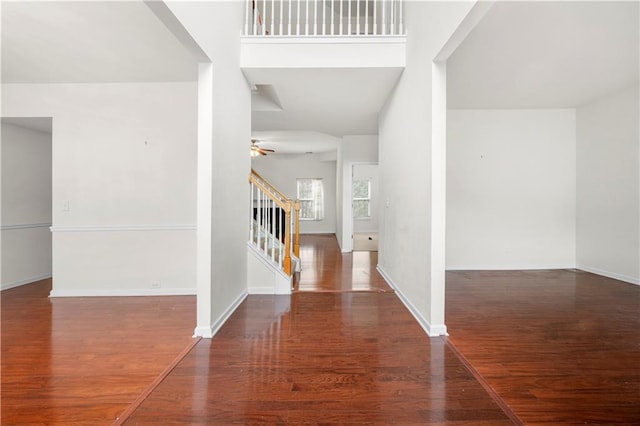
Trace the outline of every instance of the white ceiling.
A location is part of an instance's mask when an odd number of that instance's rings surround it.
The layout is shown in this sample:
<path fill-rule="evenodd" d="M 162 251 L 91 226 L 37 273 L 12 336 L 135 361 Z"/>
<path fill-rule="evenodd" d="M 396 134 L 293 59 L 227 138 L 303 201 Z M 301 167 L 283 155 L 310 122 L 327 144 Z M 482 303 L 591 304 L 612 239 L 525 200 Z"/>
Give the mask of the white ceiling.
<path fill-rule="evenodd" d="M 197 81 L 197 63 L 173 35 L 142 1 L 72 1 L 66 2 L 48 1 L 44 2 L 2 1 L 2 26 L 1 30 L 2 50 L 2 83 L 67 83 L 102 82 Z"/>
<path fill-rule="evenodd" d="M 503 2 L 499 0 L 489 11 L 485 17 L 447 61 L 448 104 L 449 108 L 529 108 L 574 107 L 637 83 L 639 78 L 639 3 L 635 1 L 620 2 L 556 1 Z"/>
<path fill-rule="evenodd" d="M 298 154 L 303 153 L 308 154 L 312 153 L 315 154 L 335 151 L 342 138 L 340 138 L 323 133 L 310 131 L 284 131 L 252 131 L 252 138 L 257 139 L 257 143 L 261 148 L 275 149 L 275 155 L 284 154 Z"/>
<path fill-rule="evenodd" d="M 244 73 L 253 85 L 270 85 L 276 93 L 280 108 L 254 110 L 252 115 L 253 131 L 273 130 L 298 130 L 319 132 L 337 136 L 348 134 L 376 134 L 378 113 L 402 72 L 402 68 L 337 68 L 317 69 L 313 68 L 295 69 L 278 69 L 245 69 Z"/>
<path fill-rule="evenodd" d="M 378 113 L 395 85 L 402 71 L 402 68 L 383 68 L 353 69 L 340 68 L 320 69 L 306 68 L 304 69 L 244 69 L 245 74 L 250 82 L 258 86 L 258 93 L 254 92 L 252 118 L 253 137 L 267 139 L 261 146 L 275 149 L 280 153 L 294 154 L 298 153 L 335 151 L 338 139 L 345 135 L 378 134 Z"/>

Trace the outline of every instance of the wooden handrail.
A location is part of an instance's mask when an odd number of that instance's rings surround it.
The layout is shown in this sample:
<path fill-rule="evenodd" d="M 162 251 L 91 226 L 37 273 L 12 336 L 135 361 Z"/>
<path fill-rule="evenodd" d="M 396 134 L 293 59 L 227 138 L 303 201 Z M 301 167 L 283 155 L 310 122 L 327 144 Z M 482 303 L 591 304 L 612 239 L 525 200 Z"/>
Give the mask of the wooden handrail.
<path fill-rule="evenodd" d="M 249 182 L 252 183 L 258 187 L 272 200 L 279 206 L 288 213 L 291 211 L 291 201 L 287 198 L 282 199 L 274 196 L 274 195 L 271 191 L 272 187 L 265 185 L 265 182 L 253 179 L 251 176 Z"/>
<path fill-rule="evenodd" d="M 254 170 L 252 168 L 251 173 L 249 179 L 250 182 L 262 182 L 269 188 L 268 192 L 271 191 L 280 196 L 282 200 L 287 200 L 291 201 L 285 194 L 280 191 L 273 185 Z"/>

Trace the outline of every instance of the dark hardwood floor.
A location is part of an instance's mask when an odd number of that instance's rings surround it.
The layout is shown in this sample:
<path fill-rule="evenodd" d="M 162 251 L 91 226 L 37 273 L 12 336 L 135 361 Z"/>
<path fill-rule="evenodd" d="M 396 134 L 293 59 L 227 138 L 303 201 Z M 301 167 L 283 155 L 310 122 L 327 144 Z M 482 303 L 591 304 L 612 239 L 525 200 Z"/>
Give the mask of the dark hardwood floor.
<path fill-rule="evenodd" d="M 429 339 L 393 293 L 352 292 L 348 293 L 297 293 L 292 296 L 249 296 L 213 339 L 200 341 L 195 348 L 142 404 L 127 421 L 125 425 L 174 424 L 254 424 L 259 423 L 288 424 L 293 423 L 408 424 L 443 423 L 500 425 L 512 423 L 441 338 Z"/>
<path fill-rule="evenodd" d="M 4 425 L 25 424 L 96 425 L 112 423 L 193 340 L 191 337 L 195 321 L 195 296 L 150 297 L 48 298 L 52 281 L 46 280 L 1 292 L 1 342 L 0 423 Z"/>
<path fill-rule="evenodd" d="M 50 283 L 45 281 L 1 292 L 2 330 L 1 424 L 110 424 L 120 417 L 125 424 L 230 424 L 341 423 L 364 424 L 548 424 L 640 424 L 640 287 L 576 271 L 447 272 L 447 312 L 448 338 L 428 338 L 375 269 L 376 253 L 340 254 L 333 236 L 303 236 L 301 257 L 306 270 L 301 274 L 299 291 L 291 296 L 249 296 L 213 339 L 191 339 L 195 318 L 195 297 L 78 298 L 48 299 Z"/>
<path fill-rule="evenodd" d="M 331 234 L 315 234 L 313 235 L 303 235 L 300 242 L 300 257 L 302 265 L 302 270 L 296 287 L 296 291 L 327 292 L 361 291 L 384 292 L 393 291 L 376 270 L 378 262 L 378 252 L 365 252 L 341 253 L 335 235 Z"/>
<path fill-rule="evenodd" d="M 576 270 L 538 271 L 447 272 L 446 320 L 450 340 L 486 381 L 519 417 L 528 424 L 640 424 L 640 287 Z"/>

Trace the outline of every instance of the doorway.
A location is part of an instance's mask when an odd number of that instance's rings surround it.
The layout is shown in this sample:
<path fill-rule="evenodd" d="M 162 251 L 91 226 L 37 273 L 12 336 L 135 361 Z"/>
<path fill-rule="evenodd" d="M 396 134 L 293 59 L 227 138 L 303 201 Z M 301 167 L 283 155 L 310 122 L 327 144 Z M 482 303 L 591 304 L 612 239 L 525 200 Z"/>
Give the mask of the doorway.
<path fill-rule="evenodd" d="M 353 251 L 378 251 L 378 231 L 379 227 L 378 196 L 379 189 L 378 174 L 378 164 L 354 164 L 352 167 L 352 209 Z"/>
<path fill-rule="evenodd" d="M 4 290 L 49 278 L 52 274 L 52 239 L 50 229 L 52 222 L 52 117 L 12 118 L 2 117 L 1 122 L 2 139 L 1 144 L 2 216 L 0 220 L 1 260 L 2 268 L 0 289 Z"/>

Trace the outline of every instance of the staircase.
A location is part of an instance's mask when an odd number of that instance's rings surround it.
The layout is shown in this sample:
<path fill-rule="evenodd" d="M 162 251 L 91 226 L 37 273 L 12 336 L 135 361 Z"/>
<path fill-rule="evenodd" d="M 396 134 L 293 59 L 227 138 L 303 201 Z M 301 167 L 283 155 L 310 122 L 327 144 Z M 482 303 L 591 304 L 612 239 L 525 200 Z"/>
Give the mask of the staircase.
<path fill-rule="evenodd" d="M 249 177 L 250 195 L 250 210 L 247 273 L 249 294 L 290 294 L 293 288 L 293 277 L 295 273 L 300 271 L 299 250 L 299 202 L 288 198 L 256 172 L 252 170 Z"/>

